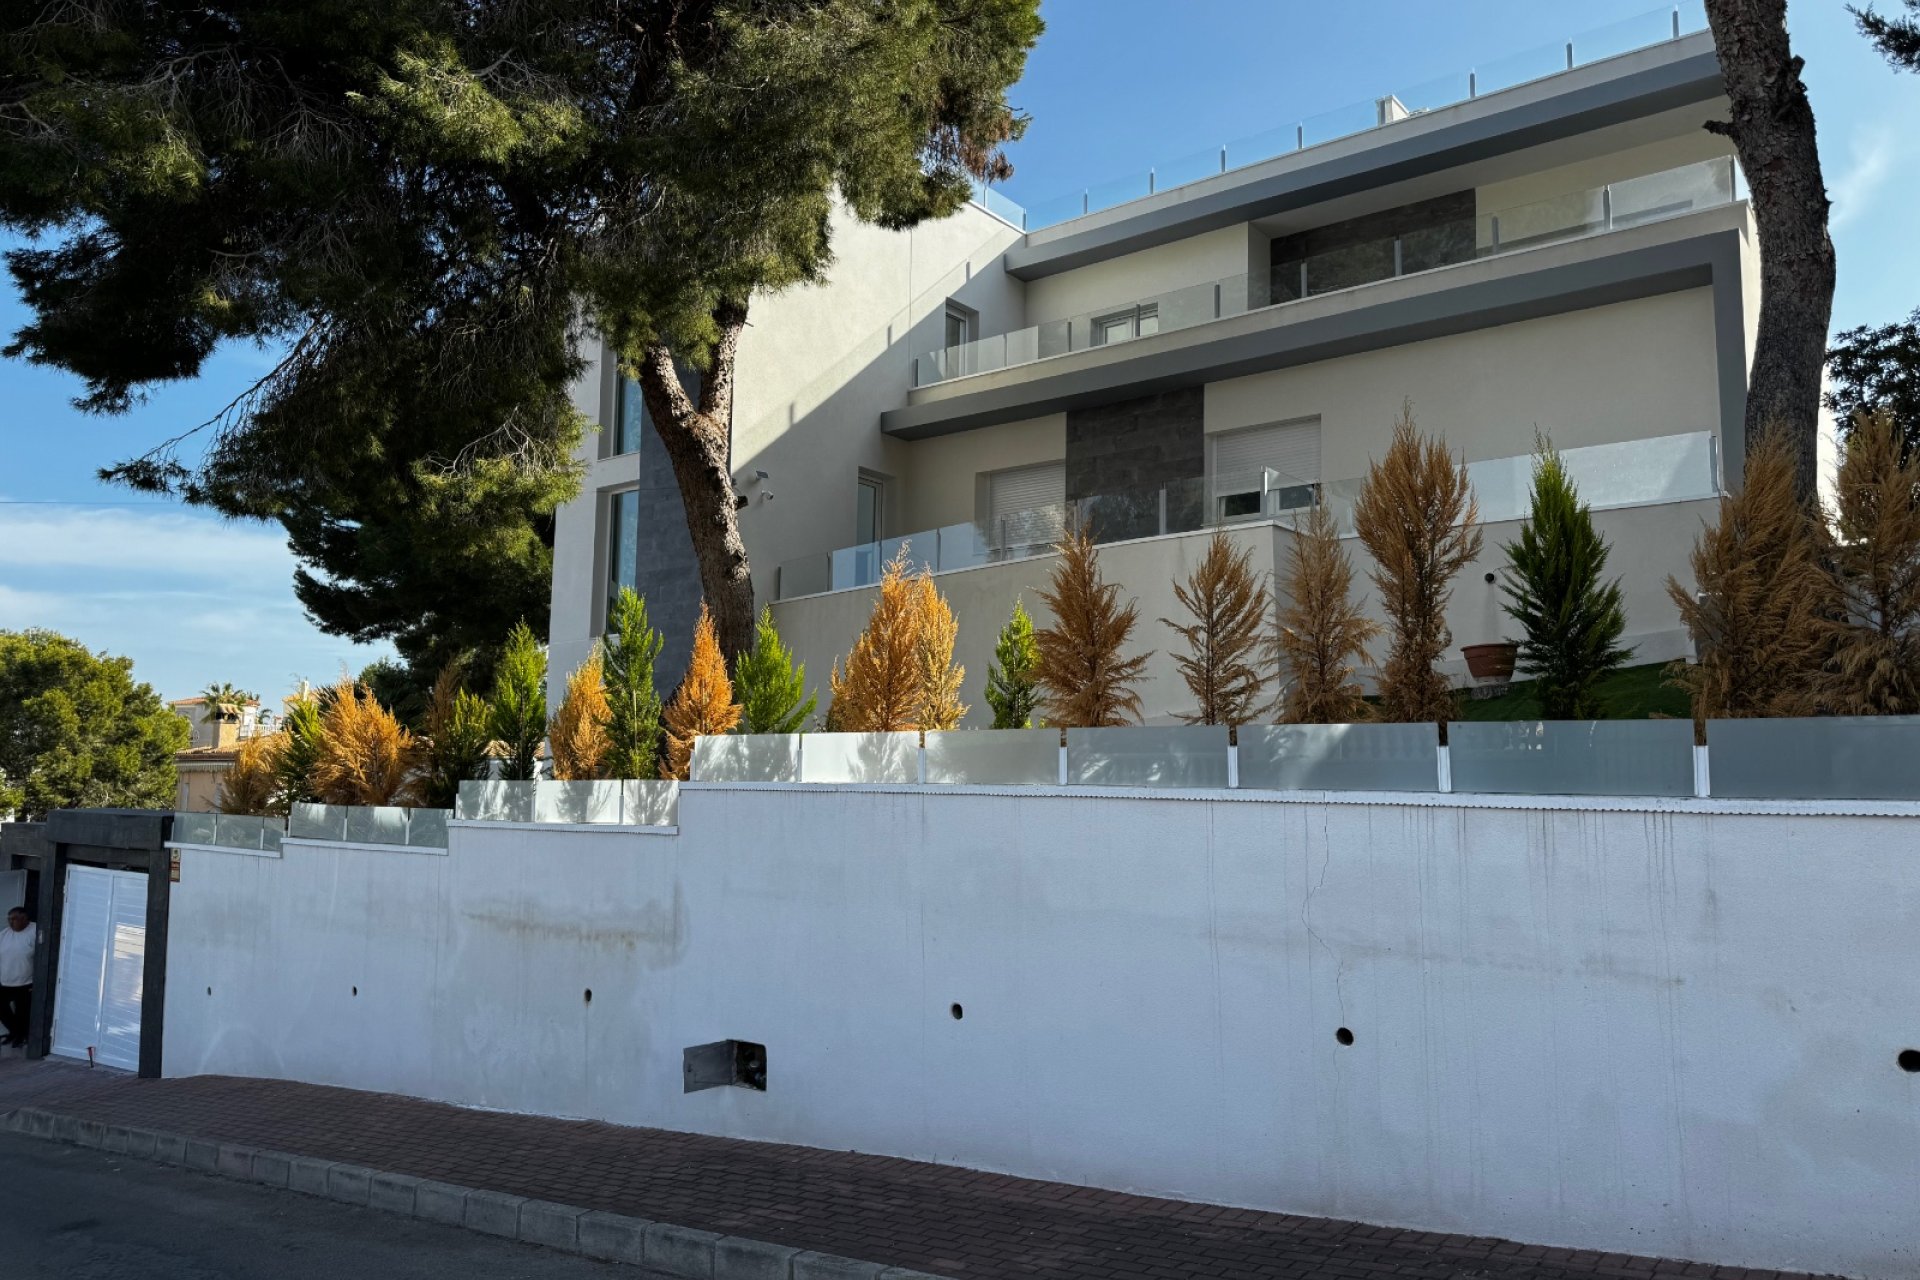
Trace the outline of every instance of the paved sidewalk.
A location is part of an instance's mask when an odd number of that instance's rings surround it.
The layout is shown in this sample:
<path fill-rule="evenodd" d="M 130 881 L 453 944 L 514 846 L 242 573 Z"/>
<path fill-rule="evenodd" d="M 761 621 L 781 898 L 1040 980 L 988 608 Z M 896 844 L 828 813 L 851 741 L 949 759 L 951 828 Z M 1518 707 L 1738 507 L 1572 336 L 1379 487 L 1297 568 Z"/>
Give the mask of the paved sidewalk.
<path fill-rule="evenodd" d="M 11 1055 L 0 1061 L 0 1112 L 30 1105 L 87 1119 L 348 1162 L 390 1171 L 963 1278 L 1078 1280 L 1266 1280 L 1272 1278 L 1471 1280 L 1502 1277 L 1742 1278 L 1786 1275 L 1543 1247 L 1169 1201 L 880 1157 L 463 1109 L 406 1098 L 291 1083 L 220 1077 L 149 1081 L 60 1061 L 29 1064 Z"/>

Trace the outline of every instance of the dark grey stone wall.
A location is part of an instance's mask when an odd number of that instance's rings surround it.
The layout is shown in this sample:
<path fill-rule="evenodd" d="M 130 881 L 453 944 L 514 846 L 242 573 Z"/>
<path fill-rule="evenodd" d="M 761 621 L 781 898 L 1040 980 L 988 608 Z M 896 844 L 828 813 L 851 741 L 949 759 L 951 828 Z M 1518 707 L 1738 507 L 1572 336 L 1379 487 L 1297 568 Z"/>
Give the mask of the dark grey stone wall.
<path fill-rule="evenodd" d="M 690 658 L 692 636 L 703 594 L 684 507 L 669 457 L 650 419 L 645 419 L 640 435 L 638 502 L 639 506 L 635 590 L 646 600 L 651 624 L 662 634 L 663 646 L 656 667 L 656 685 L 663 700 L 669 698 L 683 676 Z"/>
<path fill-rule="evenodd" d="M 1205 457 L 1202 387 L 1192 387 L 1067 412 L 1065 482 L 1068 501 L 1098 498 L 1097 504 L 1082 504 L 1082 514 L 1094 522 L 1096 538 L 1105 541 L 1195 528 L 1202 510 Z M 1159 512 L 1159 490 L 1170 485 L 1166 526 L 1162 527 Z"/>
<path fill-rule="evenodd" d="M 1476 193 L 1471 189 L 1272 239 L 1273 301 L 1296 300 L 1300 295 L 1300 263 L 1307 261 L 1307 293 L 1318 294 L 1394 276 L 1393 239 L 1401 239 L 1402 272 L 1411 273 L 1473 258 L 1476 251 Z"/>

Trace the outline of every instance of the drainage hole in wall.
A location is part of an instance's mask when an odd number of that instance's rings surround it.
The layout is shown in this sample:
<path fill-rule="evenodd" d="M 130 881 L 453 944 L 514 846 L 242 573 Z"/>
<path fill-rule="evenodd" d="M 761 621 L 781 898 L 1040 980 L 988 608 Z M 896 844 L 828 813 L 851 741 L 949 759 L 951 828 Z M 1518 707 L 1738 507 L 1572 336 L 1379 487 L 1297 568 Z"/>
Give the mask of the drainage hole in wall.
<path fill-rule="evenodd" d="M 1487 584 L 1494 584 L 1496 581 L 1496 575 L 1492 572 L 1488 572 L 1484 575 L 1484 579 Z"/>
<path fill-rule="evenodd" d="M 206 995 L 211 996 L 212 992 L 212 988 L 210 986 L 206 988 Z"/>
<path fill-rule="evenodd" d="M 1909 1073 L 1920 1073 L 1920 1049 L 1909 1048 L 1901 1051 L 1898 1055 L 1897 1062 L 1901 1069 Z"/>
<path fill-rule="evenodd" d="M 357 985 L 351 988 L 352 995 L 357 997 L 358 992 Z"/>
<path fill-rule="evenodd" d="M 950 1009 L 951 1017 L 955 1020 L 959 1020 L 963 1018 L 964 1012 L 962 1005 L 957 1002 L 951 1004 Z"/>
<path fill-rule="evenodd" d="M 1351 1046 L 1354 1042 L 1354 1036 L 1351 1030 L 1345 1027 L 1341 1027 L 1336 1030 L 1335 1037 L 1338 1043 L 1343 1046 Z"/>
<path fill-rule="evenodd" d="M 590 1004 L 593 998 L 593 993 L 590 987 L 584 990 L 584 1002 Z"/>

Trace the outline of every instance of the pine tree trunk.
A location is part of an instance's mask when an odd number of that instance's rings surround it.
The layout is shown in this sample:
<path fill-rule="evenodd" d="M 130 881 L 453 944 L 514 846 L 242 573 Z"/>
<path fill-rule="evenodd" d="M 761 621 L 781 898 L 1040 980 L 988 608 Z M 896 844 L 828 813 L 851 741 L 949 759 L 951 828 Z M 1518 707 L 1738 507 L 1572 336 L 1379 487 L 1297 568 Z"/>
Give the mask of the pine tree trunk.
<path fill-rule="evenodd" d="M 1800 72 L 1804 62 L 1792 54 L 1786 26 L 1786 0 L 1705 0 L 1732 113 L 1731 122 L 1709 122 L 1708 129 L 1732 138 L 1750 189 L 1761 258 L 1761 296 L 1757 338 L 1746 403 L 1744 434 L 1749 453 L 1770 425 L 1784 429 L 1792 446 L 1798 491 L 1806 498 L 1815 493 L 1820 392 L 1835 283 L 1835 256 L 1828 230 L 1828 202 L 1819 160 L 1814 116 Z"/>
<path fill-rule="evenodd" d="M 729 664 L 752 646 L 755 620 L 753 586 L 748 559 L 738 526 L 736 499 L 730 464 L 731 410 L 739 339 L 747 314 L 745 305 L 726 304 L 714 311 L 720 333 L 697 405 L 685 392 L 670 352 L 663 344 L 647 348 L 638 371 L 643 397 L 675 472 L 704 593 L 720 647 Z"/>

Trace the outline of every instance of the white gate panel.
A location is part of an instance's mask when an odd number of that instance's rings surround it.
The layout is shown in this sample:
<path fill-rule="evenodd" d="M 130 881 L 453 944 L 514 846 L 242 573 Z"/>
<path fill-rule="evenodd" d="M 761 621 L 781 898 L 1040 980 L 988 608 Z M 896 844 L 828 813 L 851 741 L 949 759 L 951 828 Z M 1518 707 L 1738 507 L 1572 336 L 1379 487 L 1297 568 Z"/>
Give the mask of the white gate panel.
<path fill-rule="evenodd" d="M 56 976 L 52 1053 L 85 1060 L 91 1054 L 100 1063 L 129 1070 L 138 1069 L 141 1002 L 143 991 L 147 882 L 144 874 L 69 864 L 61 931 L 61 956 Z"/>

